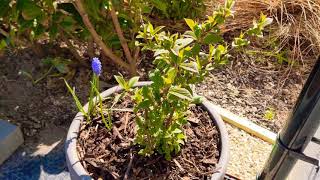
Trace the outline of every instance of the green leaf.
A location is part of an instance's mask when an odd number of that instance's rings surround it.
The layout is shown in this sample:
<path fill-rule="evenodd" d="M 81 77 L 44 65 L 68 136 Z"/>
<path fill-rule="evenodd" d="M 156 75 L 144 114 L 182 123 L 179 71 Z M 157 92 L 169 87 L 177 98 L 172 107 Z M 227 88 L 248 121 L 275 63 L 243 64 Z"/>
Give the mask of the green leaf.
<path fill-rule="evenodd" d="M 182 99 L 189 100 L 187 101 L 192 101 L 192 96 L 191 94 L 187 89 L 178 87 L 171 87 L 169 91 L 169 94 L 171 94 Z"/>
<path fill-rule="evenodd" d="M 129 88 L 132 88 L 135 84 L 136 83 L 138 82 L 139 78 L 139 76 L 134 76 L 136 77 L 133 77 L 129 80 L 128 85 Z"/>
<path fill-rule="evenodd" d="M 159 26 L 155 28 L 153 32 L 153 34 L 156 34 L 157 33 L 165 27 L 166 26 Z"/>
<path fill-rule="evenodd" d="M 149 107 L 150 107 L 151 103 L 152 104 L 150 100 L 145 100 L 141 102 L 142 103 L 137 104 L 137 108 L 141 109 L 145 109 Z"/>
<path fill-rule="evenodd" d="M 177 138 L 180 139 L 186 139 L 185 135 L 182 133 L 181 133 L 177 135 Z"/>
<path fill-rule="evenodd" d="M 46 64 L 54 66 L 54 68 L 60 72 L 58 73 L 66 74 L 70 72 L 70 70 L 69 66 L 72 62 L 72 61 L 68 59 L 56 58 L 45 58 L 43 61 L 44 64 Z"/>
<path fill-rule="evenodd" d="M 164 1 L 160 0 L 151 0 L 151 2 L 154 6 L 156 8 L 162 11 L 162 13 L 166 15 L 167 16 L 168 16 L 167 7 L 167 5 Z"/>
<path fill-rule="evenodd" d="M 178 139 L 176 142 L 180 144 L 184 145 L 185 142 L 181 139 Z M 178 149 L 178 151 L 179 151 L 179 150 Z"/>
<path fill-rule="evenodd" d="M 169 51 L 164 49 L 157 49 L 154 53 L 154 57 L 159 56 L 157 55 L 165 54 L 169 53 Z"/>
<path fill-rule="evenodd" d="M 238 48 L 239 47 L 246 46 L 250 44 L 250 43 L 251 42 L 246 39 L 239 38 L 235 38 L 233 42 L 232 41 L 232 46 Z"/>
<path fill-rule="evenodd" d="M 76 28 L 75 23 L 76 25 L 76 20 L 72 19 L 74 18 L 70 16 L 67 16 L 63 17 L 63 19 L 60 23 L 60 24 L 63 28 L 63 29 L 68 31 L 72 31 Z"/>
<path fill-rule="evenodd" d="M 187 24 L 192 31 L 194 31 L 194 28 L 196 24 L 195 23 L 192 19 L 188 19 L 186 18 L 184 19 Z"/>
<path fill-rule="evenodd" d="M 83 107 L 75 93 L 75 89 L 72 89 L 69 85 L 65 79 L 64 78 L 65 85 L 66 83 L 67 88 L 71 94 L 74 100 L 79 111 L 83 113 L 84 115 L 88 117 L 86 112 L 84 111 Z"/>
<path fill-rule="evenodd" d="M 7 15 L 7 13 L 10 9 L 11 8 L 10 5 L 9 6 L 11 0 L 1 0 L 0 5 L 0 17 L 4 17 L 2 16 Z"/>
<path fill-rule="evenodd" d="M 173 134 L 177 134 L 182 133 L 182 130 L 178 128 L 174 129 L 172 132 Z"/>
<path fill-rule="evenodd" d="M 209 33 L 204 39 L 204 43 L 209 44 L 215 44 L 223 41 L 223 39 L 220 35 L 213 33 Z"/>
<path fill-rule="evenodd" d="M 263 27 L 267 26 L 271 24 L 272 24 L 273 20 L 272 18 L 266 18 L 263 24 Z"/>
<path fill-rule="evenodd" d="M 98 97 L 100 109 L 99 110 L 102 120 L 105 125 L 105 127 L 109 129 L 110 131 L 112 123 L 110 120 L 110 118 L 108 122 L 107 122 L 104 116 L 103 110 L 102 109 L 103 105 L 102 98 L 95 84 L 91 82 L 91 86 L 95 92 L 96 96 L 97 97 Z M 110 117 L 109 115 L 108 113 L 108 117 Z M 109 110 L 108 112 L 110 113 Z"/>
<path fill-rule="evenodd" d="M 225 3 L 225 7 L 228 9 L 232 9 L 233 5 L 234 7 L 235 1 L 236 0 L 226 0 Z"/>
<path fill-rule="evenodd" d="M 0 43 L 0 50 L 5 48 L 7 45 L 6 41 L 2 39 Z"/>
<path fill-rule="evenodd" d="M 202 101 L 203 103 L 204 97 L 200 96 L 196 95 L 198 96 L 194 96 L 193 99 L 193 103 L 198 104 L 200 104 Z"/>
<path fill-rule="evenodd" d="M 23 3 L 22 11 L 22 15 L 25 20 L 32 20 L 38 17 L 43 15 L 44 14 L 41 9 L 37 4 L 34 3 L 36 2 L 30 1 L 28 0 Z"/>
<path fill-rule="evenodd" d="M 167 84 L 172 84 L 173 83 L 176 76 L 176 75 L 177 72 L 175 68 L 170 68 L 166 74 L 168 76 L 164 79 Z"/>
<path fill-rule="evenodd" d="M 181 39 L 177 39 L 175 42 L 175 44 L 172 50 L 173 53 L 178 56 L 179 54 L 180 49 L 181 49 L 187 46 L 194 41 L 192 38 L 183 38 Z"/>
<path fill-rule="evenodd" d="M 116 75 L 114 76 L 116 80 L 120 86 L 121 87 L 125 90 L 128 90 L 128 85 L 126 81 L 125 80 L 122 75 L 118 76 Z"/>
<path fill-rule="evenodd" d="M 200 53 L 201 49 L 201 46 L 199 44 L 195 44 L 192 49 L 192 53 L 195 57 L 196 56 Z"/>
<path fill-rule="evenodd" d="M 195 62 L 192 62 L 188 63 L 182 63 L 181 62 L 180 67 L 184 69 L 198 74 L 199 72 L 197 65 L 197 63 Z"/>
<path fill-rule="evenodd" d="M 152 35 L 154 33 L 154 29 L 152 24 L 149 22 L 147 28 L 147 32 L 151 33 Z"/>
<path fill-rule="evenodd" d="M 199 39 L 201 34 L 202 28 L 201 30 L 201 26 L 197 25 L 194 27 L 194 33 L 197 39 Z"/>

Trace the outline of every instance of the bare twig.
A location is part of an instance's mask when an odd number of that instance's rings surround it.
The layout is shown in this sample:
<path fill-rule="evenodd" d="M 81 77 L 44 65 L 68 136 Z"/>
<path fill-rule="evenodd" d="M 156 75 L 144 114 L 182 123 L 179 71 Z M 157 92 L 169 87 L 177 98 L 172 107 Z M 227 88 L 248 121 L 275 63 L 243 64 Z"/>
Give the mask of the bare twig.
<path fill-rule="evenodd" d="M 174 111 L 175 113 L 175 108 L 173 107 L 171 112 L 170 112 L 169 116 L 165 121 L 165 126 L 168 128 L 172 123 L 173 117 Z"/>
<path fill-rule="evenodd" d="M 195 167 L 198 173 L 202 173 L 201 172 L 195 163 L 185 158 L 182 158 L 183 160 L 189 163 Z"/>
<path fill-rule="evenodd" d="M 126 131 L 129 118 L 129 113 L 126 113 L 125 118 L 125 122 L 124 127 L 125 125 L 124 130 L 124 132 L 127 133 L 127 131 Z"/>
<path fill-rule="evenodd" d="M 180 170 L 180 171 L 184 172 L 185 170 L 184 169 L 179 162 L 175 159 L 173 159 L 174 162 Z"/>
<path fill-rule="evenodd" d="M 119 22 L 114 8 L 113 6 L 110 10 L 110 14 L 115 28 L 115 30 L 118 36 L 122 47 L 124 51 L 125 55 L 127 59 L 130 64 L 131 71 L 136 71 L 136 63 L 134 58 L 132 58 L 132 56 L 128 47 L 126 39 L 125 39 Z"/>
<path fill-rule="evenodd" d="M 0 33 L 6 37 L 10 36 L 9 35 L 6 31 L 1 28 L 0 29 Z"/>
<path fill-rule="evenodd" d="M 110 48 L 108 48 L 96 31 L 94 27 L 90 21 L 87 13 L 86 13 L 81 1 L 81 0 L 74 0 L 75 6 L 79 13 L 85 25 L 89 31 L 93 39 L 101 48 L 103 53 L 112 60 L 116 64 L 121 66 L 132 73 L 134 73 L 131 69 L 129 64 L 125 62 L 120 58 L 114 54 Z"/>
<path fill-rule="evenodd" d="M 117 136 L 120 140 L 123 140 L 123 138 L 120 133 L 117 127 L 113 126 L 112 128 L 113 130 L 113 134 Z"/>
<path fill-rule="evenodd" d="M 134 157 L 133 152 L 132 154 L 132 150 L 130 150 L 130 160 L 127 167 L 123 180 L 127 180 L 129 176 L 130 170 L 131 170 Z"/>
<path fill-rule="evenodd" d="M 136 47 L 134 51 L 134 61 L 137 63 L 139 57 L 140 47 Z"/>

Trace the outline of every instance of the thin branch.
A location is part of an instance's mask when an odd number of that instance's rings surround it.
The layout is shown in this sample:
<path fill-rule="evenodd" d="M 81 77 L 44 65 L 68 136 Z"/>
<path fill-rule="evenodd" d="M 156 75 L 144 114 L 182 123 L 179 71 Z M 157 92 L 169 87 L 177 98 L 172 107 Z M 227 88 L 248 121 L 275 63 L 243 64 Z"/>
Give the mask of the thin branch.
<path fill-rule="evenodd" d="M 129 179 L 128 176 L 129 178 L 130 170 L 131 170 L 134 157 L 133 153 L 132 155 L 132 151 L 130 148 L 130 158 L 125 174 L 123 180 L 125 180 Z"/>
<path fill-rule="evenodd" d="M 140 47 L 136 47 L 134 51 L 134 61 L 137 63 L 139 57 Z"/>
<path fill-rule="evenodd" d="M 128 47 L 126 39 L 125 39 L 119 22 L 114 8 L 113 6 L 110 10 L 110 14 L 115 28 L 115 30 L 118 36 L 122 47 L 124 51 L 126 57 L 131 66 L 131 68 L 135 69 L 136 64 L 134 58 L 132 58 L 132 56 Z"/>
<path fill-rule="evenodd" d="M 10 36 L 9 35 L 6 31 L 1 28 L 0 29 L 0 33 L 6 37 Z"/>
<path fill-rule="evenodd" d="M 115 63 L 121 66 L 132 73 L 129 64 L 125 62 L 120 58 L 113 53 L 111 49 L 107 47 L 95 30 L 94 27 L 90 21 L 87 13 L 86 13 L 81 1 L 82 0 L 74 0 L 75 4 L 75 6 L 81 16 L 84 23 L 87 28 L 92 36 L 93 40 L 101 47 L 104 54 L 108 57 Z"/>

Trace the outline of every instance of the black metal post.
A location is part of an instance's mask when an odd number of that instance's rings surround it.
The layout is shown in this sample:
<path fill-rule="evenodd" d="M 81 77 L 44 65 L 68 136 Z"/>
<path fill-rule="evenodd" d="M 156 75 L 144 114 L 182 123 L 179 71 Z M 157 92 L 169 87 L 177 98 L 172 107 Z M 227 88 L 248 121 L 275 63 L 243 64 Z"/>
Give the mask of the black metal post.
<path fill-rule="evenodd" d="M 307 156 L 303 154 L 304 150 L 313 137 L 319 126 L 320 122 L 320 58 L 319 58 L 301 92 L 294 108 L 289 119 L 284 127 L 280 132 L 277 139 L 269 158 L 263 170 L 257 178 L 257 179 L 262 180 L 284 180 L 288 175 L 292 169 L 298 159 L 311 163 L 315 165 L 319 166 L 319 161 L 316 159 Z"/>

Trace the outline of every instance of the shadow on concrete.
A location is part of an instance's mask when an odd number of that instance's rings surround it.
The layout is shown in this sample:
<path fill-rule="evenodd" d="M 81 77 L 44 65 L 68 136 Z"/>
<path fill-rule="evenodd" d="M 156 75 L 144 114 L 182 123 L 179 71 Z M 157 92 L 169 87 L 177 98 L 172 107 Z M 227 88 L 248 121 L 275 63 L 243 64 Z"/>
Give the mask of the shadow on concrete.
<path fill-rule="evenodd" d="M 64 149 L 64 141 L 66 132 L 66 128 L 54 126 L 50 126 L 40 132 L 38 142 L 27 142 L 22 146 L 8 159 L 0 166 L 0 180 L 26 180 L 51 179 L 53 180 L 58 179 L 62 179 L 66 180 L 70 179 L 70 178 L 66 163 Z"/>

